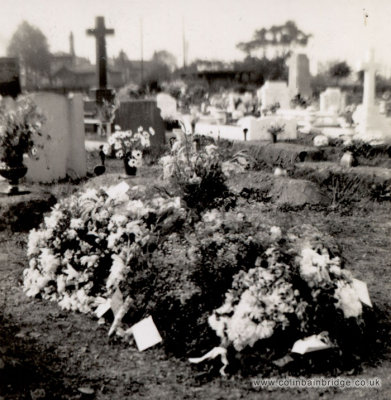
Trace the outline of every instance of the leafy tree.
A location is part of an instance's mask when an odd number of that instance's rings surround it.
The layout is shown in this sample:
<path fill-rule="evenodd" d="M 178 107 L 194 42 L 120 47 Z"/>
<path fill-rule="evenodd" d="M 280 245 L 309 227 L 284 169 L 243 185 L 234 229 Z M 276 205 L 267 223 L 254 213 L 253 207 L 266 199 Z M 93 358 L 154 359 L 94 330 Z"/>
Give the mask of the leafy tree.
<path fill-rule="evenodd" d="M 281 25 L 274 25 L 269 28 L 262 28 L 255 31 L 253 37 L 250 41 L 238 43 L 237 47 L 248 55 L 249 57 L 254 50 L 262 49 L 263 55 L 265 58 L 269 48 L 274 48 L 276 55 L 285 58 L 287 58 L 290 54 L 292 49 L 296 46 L 306 46 L 311 35 L 305 33 L 299 29 L 294 21 L 288 21 Z"/>
<path fill-rule="evenodd" d="M 26 74 L 26 82 L 27 86 L 37 86 L 41 82 L 42 78 L 50 78 L 50 54 L 47 39 L 40 29 L 34 26 L 30 25 L 27 21 L 23 21 L 18 27 L 11 39 L 7 49 L 7 54 L 12 57 L 18 57 L 21 65 L 25 68 Z"/>
<path fill-rule="evenodd" d="M 155 91 L 160 89 L 162 82 L 168 81 L 172 78 L 172 74 L 176 66 L 176 59 L 174 55 L 165 50 L 155 51 L 152 57 L 151 62 L 151 66 L 149 71 L 145 78 L 144 83 L 151 91 Z"/>
<path fill-rule="evenodd" d="M 339 81 L 341 78 L 345 78 L 349 76 L 351 73 L 351 69 L 348 64 L 344 61 L 342 62 L 337 62 L 331 65 L 329 71 L 329 75 L 330 77 L 335 79 L 336 81 L 336 85 L 338 86 Z"/>

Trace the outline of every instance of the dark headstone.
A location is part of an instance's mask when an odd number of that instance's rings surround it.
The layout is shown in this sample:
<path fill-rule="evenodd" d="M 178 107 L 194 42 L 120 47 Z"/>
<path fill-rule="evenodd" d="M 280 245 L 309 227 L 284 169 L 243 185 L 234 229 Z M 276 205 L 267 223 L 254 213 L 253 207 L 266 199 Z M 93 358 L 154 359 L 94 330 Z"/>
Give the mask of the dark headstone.
<path fill-rule="evenodd" d="M 155 131 L 155 135 L 151 137 L 151 146 L 157 146 L 165 143 L 165 126 L 159 110 L 156 101 L 152 100 L 131 100 L 121 102 L 119 107 L 116 111 L 115 120 L 115 124 L 120 126 L 122 130 L 128 130 L 137 131 L 138 127 L 142 126 L 146 131 L 151 126 Z"/>
<path fill-rule="evenodd" d="M 10 96 L 15 98 L 21 93 L 21 89 L 19 77 L 19 66 L 17 58 L 6 57 L 2 57 L 0 60 L 0 96 Z"/>

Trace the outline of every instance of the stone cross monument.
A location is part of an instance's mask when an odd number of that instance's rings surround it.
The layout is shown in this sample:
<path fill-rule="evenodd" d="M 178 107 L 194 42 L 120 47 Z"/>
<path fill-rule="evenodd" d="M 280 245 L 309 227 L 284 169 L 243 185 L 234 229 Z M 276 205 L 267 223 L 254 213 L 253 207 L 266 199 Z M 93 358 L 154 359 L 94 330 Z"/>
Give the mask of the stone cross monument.
<path fill-rule="evenodd" d="M 98 86 L 96 90 L 96 101 L 98 104 L 102 104 L 104 99 L 111 100 L 113 95 L 111 90 L 107 88 L 107 66 L 106 45 L 105 36 L 114 34 L 114 29 L 107 29 L 105 26 L 104 17 L 98 16 L 96 19 L 96 24 L 95 28 L 87 30 L 87 34 L 90 35 L 95 36 L 96 40 L 96 56 L 97 80 Z"/>
<path fill-rule="evenodd" d="M 364 77 L 363 100 L 362 105 L 358 106 L 357 110 L 353 116 L 357 125 L 356 129 L 357 133 L 356 138 L 367 142 L 376 143 L 388 142 L 391 141 L 391 125 L 384 115 L 380 114 L 379 107 L 375 104 L 376 65 L 374 61 L 374 52 L 372 48 L 368 54 L 366 62 L 365 62 L 360 65 L 360 69 L 364 71 Z"/>

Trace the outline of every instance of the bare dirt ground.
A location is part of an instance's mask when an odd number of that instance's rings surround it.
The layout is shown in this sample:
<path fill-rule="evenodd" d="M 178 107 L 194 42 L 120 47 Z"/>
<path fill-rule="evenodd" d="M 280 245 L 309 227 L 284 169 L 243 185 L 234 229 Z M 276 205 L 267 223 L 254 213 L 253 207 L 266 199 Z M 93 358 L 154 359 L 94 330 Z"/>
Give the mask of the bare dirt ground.
<path fill-rule="evenodd" d="M 0 235 L 0 399 L 206 399 L 319 399 L 391 399 L 391 341 L 383 344 L 384 349 L 377 361 L 362 365 L 362 370 L 350 372 L 349 378 L 371 378 L 378 377 L 382 379 L 382 389 L 355 389 L 343 390 L 335 388 L 321 389 L 261 389 L 253 387 L 251 378 L 236 376 L 213 379 L 193 368 L 187 361 L 168 357 L 158 345 L 140 354 L 135 347 L 107 338 L 108 326 L 99 326 L 91 316 L 62 311 L 55 303 L 27 298 L 22 291 L 22 273 L 27 264 L 26 248 L 27 234 L 2 231 Z M 350 208 L 336 211 L 303 209 L 294 211 L 281 210 L 271 204 L 254 203 L 243 205 L 256 218 L 269 220 L 284 228 L 306 223 L 312 224 L 336 237 L 346 260 L 346 267 L 351 269 L 356 277 L 367 282 L 372 301 L 376 306 L 382 319 L 381 329 L 390 331 L 391 315 L 389 310 L 391 287 L 391 204 L 366 202 Z M 249 174 L 248 187 L 257 173 Z"/>

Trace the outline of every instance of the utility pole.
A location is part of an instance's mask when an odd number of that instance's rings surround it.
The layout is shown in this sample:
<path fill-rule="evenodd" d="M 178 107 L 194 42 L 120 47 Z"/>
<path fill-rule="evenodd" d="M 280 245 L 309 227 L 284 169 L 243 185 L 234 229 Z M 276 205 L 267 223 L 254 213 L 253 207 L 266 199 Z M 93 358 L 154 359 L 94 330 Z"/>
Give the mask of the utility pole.
<path fill-rule="evenodd" d="M 186 69 L 187 59 L 186 61 L 187 55 L 187 45 L 186 43 L 185 32 L 184 17 L 182 17 L 182 37 L 183 55 L 183 68 L 184 70 Z"/>
<path fill-rule="evenodd" d="M 140 35 L 141 53 L 141 65 L 140 63 L 141 71 L 140 69 L 141 75 L 141 80 L 140 85 L 142 85 L 144 80 L 144 69 L 143 50 L 143 19 L 141 16 L 140 21 Z"/>

